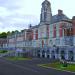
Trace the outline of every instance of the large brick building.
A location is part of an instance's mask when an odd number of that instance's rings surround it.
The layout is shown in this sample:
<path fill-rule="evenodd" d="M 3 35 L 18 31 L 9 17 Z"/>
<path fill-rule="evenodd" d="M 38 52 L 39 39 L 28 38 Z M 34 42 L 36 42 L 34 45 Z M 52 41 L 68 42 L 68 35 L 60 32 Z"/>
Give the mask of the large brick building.
<path fill-rule="evenodd" d="M 74 49 L 75 43 L 75 17 L 73 17 L 72 21 L 64 14 L 62 10 L 58 10 L 58 13 L 56 15 L 52 15 L 51 8 L 51 3 L 47 0 L 45 0 L 42 4 L 41 12 L 40 17 L 40 22 L 39 24 L 34 26 L 30 26 L 30 28 L 28 29 L 26 29 L 21 32 L 13 34 L 14 35 L 9 35 L 7 39 L 8 39 L 8 47 L 11 48 L 20 48 L 26 50 L 34 50 L 34 55 L 41 57 L 45 57 L 59 59 L 74 60 L 75 60 L 75 53 L 74 55 L 75 51 Z"/>

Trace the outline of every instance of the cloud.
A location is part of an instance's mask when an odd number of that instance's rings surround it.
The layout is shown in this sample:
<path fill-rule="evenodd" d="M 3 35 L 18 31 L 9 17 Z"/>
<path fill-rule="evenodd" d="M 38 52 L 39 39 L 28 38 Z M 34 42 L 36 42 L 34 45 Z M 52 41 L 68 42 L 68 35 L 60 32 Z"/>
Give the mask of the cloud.
<path fill-rule="evenodd" d="M 21 30 L 27 28 L 28 28 L 28 26 L 30 23 L 34 25 L 37 24 L 38 24 L 38 19 L 33 12 L 32 9 L 29 8 L 31 7 L 27 7 L 27 10 L 26 7 L 27 6 L 28 6 L 28 4 L 28 3 L 32 5 L 32 4 L 28 2 L 30 1 L 22 0 L 0 0 L 0 32 L 7 31 L 17 30 Z"/>
<path fill-rule="evenodd" d="M 14 30 L 18 29 L 16 30 L 21 30 L 25 28 L 28 28 L 28 26 L 31 22 L 32 25 L 35 25 L 39 23 L 39 21 L 41 10 L 41 3 L 45 0 L 0 0 L 0 32 L 5 31 L 9 31 L 10 29 L 10 31 Z M 66 15 L 67 13 L 70 18 L 74 15 L 75 15 L 74 7 L 75 8 L 74 6 L 75 0 L 72 1 L 68 0 L 49 0 L 51 3 L 52 13 L 53 15 L 57 14 L 57 11 L 59 8 L 65 11 L 64 12 Z M 68 3 L 66 7 L 66 5 L 67 1 Z M 69 10 L 70 8 L 70 12 Z"/>

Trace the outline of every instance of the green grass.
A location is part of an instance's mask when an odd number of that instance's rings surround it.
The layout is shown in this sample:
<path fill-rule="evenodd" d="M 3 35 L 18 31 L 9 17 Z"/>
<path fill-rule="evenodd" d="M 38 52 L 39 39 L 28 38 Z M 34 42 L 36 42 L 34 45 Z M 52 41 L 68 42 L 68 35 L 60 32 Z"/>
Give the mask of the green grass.
<path fill-rule="evenodd" d="M 9 52 L 6 50 L 0 50 L 0 54 L 5 53 Z"/>
<path fill-rule="evenodd" d="M 62 70 L 65 70 L 75 72 L 75 64 L 68 64 L 68 66 L 67 67 L 63 67 L 63 65 L 59 62 L 53 62 L 55 63 L 44 64 L 40 64 L 39 66 L 47 68 L 51 67 L 54 68 Z"/>
<path fill-rule="evenodd" d="M 14 51 L 9 50 L 11 51 L 5 50 L 0 50 L 0 54 L 9 53 Z"/>
<path fill-rule="evenodd" d="M 6 59 L 15 61 L 18 60 L 31 60 L 31 58 L 19 57 L 7 57 Z"/>

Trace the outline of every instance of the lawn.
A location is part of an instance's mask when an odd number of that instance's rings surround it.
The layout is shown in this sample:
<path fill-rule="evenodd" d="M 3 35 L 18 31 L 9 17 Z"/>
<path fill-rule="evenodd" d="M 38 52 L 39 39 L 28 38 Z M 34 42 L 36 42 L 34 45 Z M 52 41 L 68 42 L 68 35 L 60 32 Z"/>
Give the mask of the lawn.
<path fill-rule="evenodd" d="M 38 65 L 42 67 L 49 68 L 50 67 L 55 68 L 59 70 L 65 70 L 75 72 L 75 64 L 68 64 L 68 66 L 67 67 L 63 67 L 63 65 L 59 62 L 53 62 L 55 63 L 43 64 Z"/>
<path fill-rule="evenodd" d="M 7 57 L 6 59 L 15 61 L 18 60 L 31 60 L 33 58 L 29 58 L 25 57 L 27 58 L 23 57 Z"/>
<path fill-rule="evenodd" d="M 8 51 L 10 50 L 0 50 L 0 54 L 9 53 L 14 52 L 12 50 Z"/>
<path fill-rule="evenodd" d="M 0 54 L 7 53 L 9 51 L 5 50 L 0 50 Z"/>

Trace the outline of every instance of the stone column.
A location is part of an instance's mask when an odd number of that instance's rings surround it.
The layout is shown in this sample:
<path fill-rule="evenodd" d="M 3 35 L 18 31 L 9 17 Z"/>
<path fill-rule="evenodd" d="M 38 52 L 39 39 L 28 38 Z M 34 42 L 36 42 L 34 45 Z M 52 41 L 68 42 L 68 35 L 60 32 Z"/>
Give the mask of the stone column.
<path fill-rule="evenodd" d="M 42 57 L 42 52 L 40 52 L 40 57 Z"/>
<path fill-rule="evenodd" d="M 51 48 L 49 48 L 49 58 L 51 58 Z"/>
<path fill-rule="evenodd" d="M 47 53 L 45 51 L 45 58 L 47 58 Z"/>
<path fill-rule="evenodd" d="M 61 49 L 59 47 L 59 50 L 58 59 L 61 60 Z"/>
<path fill-rule="evenodd" d="M 68 48 L 64 51 L 66 51 L 65 54 L 66 52 L 65 57 L 65 59 L 68 60 L 69 54 L 68 55 L 69 49 Z"/>

